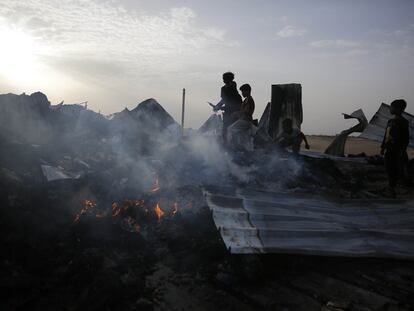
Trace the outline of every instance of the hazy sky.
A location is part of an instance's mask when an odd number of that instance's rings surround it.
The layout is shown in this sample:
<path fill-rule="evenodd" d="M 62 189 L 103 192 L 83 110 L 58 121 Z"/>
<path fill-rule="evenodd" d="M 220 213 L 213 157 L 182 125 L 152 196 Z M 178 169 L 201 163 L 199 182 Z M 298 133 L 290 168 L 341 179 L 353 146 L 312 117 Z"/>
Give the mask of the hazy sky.
<path fill-rule="evenodd" d="M 181 91 L 184 86 L 187 90 L 187 126 L 197 127 L 212 113 L 206 101 L 218 102 L 222 72 L 230 70 L 235 72 L 237 84 L 251 83 L 256 104 L 255 117 L 260 117 L 266 104 L 270 99 L 271 84 L 296 82 L 302 84 L 303 92 L 304 120 L 303 128 L 306 133 L 333 134 L 354 123 L 342 120 L 340 113 L 363 108 L 369 120 L 382 101 L 387 103 L 396 98 L 405 98 L 408 102 L 408 112 L 414 113 L 414 1 L 393 0 L 337 1 L 333 0 L 275 1 L 266 0 L 209 1 L 67 0 L 48 1 L 38 0 L 0 0 L 0 93 L 44 92 L 54 104 L 64 100 L 66 104 L 89 100 L 89 108 L 109 114 L 127 107 L 132 109 L 145 98 L 154 97 L 178 120 L 180 119 Z"/>

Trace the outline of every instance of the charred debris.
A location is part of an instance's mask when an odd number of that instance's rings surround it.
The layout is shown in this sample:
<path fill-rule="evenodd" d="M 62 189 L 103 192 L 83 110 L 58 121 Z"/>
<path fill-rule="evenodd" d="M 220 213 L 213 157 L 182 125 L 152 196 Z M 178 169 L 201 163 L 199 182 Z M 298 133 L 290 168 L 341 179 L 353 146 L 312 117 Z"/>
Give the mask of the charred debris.
<path fill-rule="evenodd" d="M 204 187 L 222 192 L 228 187 L 304 195 L 311 194 L 344 199 L 382 199 L 378 184 L 386 179 L 382 166 L 362 160 L 350 161 L 313 154 L 293 158 L 274 149 L 269 142 L 278 129 L 280 122 L 275 112 L 287 114 L 301 124 L 302 116 L 301 99 L 294 99 L 301 85 L 292 85 L 293 93 L 275 85 L 272 97 L 276 98 L 266 109 L 253 139 L 257 149 L 252 154 L 241 151 L 223 153 L 217 141 L 221 124 L 220 116 L 214 115 L 199 130 L 182 138 L 180 126 L 155 99 L 148 99 L 131 110 L 126 109 L 109 117 L 92 111 L 81 105 L 51 105 L 44 94 L 19 95 L 9 94 L 0 95 L 0 222 L 2 252 L 0 262 L 2 300 L 0 306 L 2 310 L 340 310 L 409 310 L 413 307 L 414 287 L 414 265 L 410 260 L 310 256 L 296 254 L 234 255 L 226 248 L 203 193 Z M 297 104 L 288 108 L 274 104 L 282 96 L 292 98 Z"/>

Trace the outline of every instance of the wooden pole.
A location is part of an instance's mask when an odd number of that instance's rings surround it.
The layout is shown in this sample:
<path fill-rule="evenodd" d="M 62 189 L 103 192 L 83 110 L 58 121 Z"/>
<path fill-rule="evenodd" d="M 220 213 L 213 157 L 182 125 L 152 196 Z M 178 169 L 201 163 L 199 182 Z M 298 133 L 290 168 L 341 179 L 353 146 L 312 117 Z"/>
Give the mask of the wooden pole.
<path fill-rule="evenodd" d="M 184 136 L 184 126 L 185 110 L 185 88 L 183 88 L 182 95 L 182 115 L 181 122 L 182 132 L 182 136 Z"/>

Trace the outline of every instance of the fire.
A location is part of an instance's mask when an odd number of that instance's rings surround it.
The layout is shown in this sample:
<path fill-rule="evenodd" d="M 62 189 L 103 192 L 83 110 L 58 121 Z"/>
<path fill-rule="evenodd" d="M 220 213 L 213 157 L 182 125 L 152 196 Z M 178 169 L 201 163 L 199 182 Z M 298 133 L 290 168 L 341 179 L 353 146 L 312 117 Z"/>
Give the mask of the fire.
<path fill-rule="evenodd" d="M 178 204 L 176 201 L 173 206 L 172 215 L 173 216 L 175 216 L 178 212 Z"/>
<path fill-rule="evenodd" d="M 116 217 L 121 213 L 122 209 L 120 207 L 118 203 L 114 202 L 112 205 L 112 217 Z"/>
<path fill-rule="evenodd" d="M 163 218 L 167 216 L 169 218 L 175 217 L 179 212 L 179 205 L 176 201 L 172 206 L 172 208 L 167 211 L 163 210 L 160 205 L 160 202 L 157 202 L 152 212 L 145 204 L 144 200 L 126 200 L 112 203 L 111 209 L 102 210 L 95 208 L 98 204 L 94 201 L 90 200 L 85 200 L 84 206 L 75 217 L 74 223 L 78 223 L 83 215 L 88 214 L 95 216 L 98 219 L 109 217 L 110 218 L 114 218 L 114 223 L 120 224 L 124 230 L 131 232 L 141 232 L 141 221 L 145 221 L 146 217 L 153 213 L 155 214 L 158 222 L 161 222 Z"/>
<path fill-rule="evenodd" d="M 126 229 L 127 231 L 139 233 L 141 228 L 140 227 L 136 220 L 129 216 L 125 219 L 125 223 Z"/>
<path fill-rule="evenodd" d="M 94 201 L 90 200 L 85 200 L 84 206 L 80 211 L 75 217 L 74 221 L 72 222 L 76 223 L 80 220 L 81 216 L 93 209 L 97 204 Z"/>
<path fill-rule="evenodd" d="M 162 221 L 161 220 L 165 213 L 160 207 L 159 203 L 158 202 L 154 210 L 158 219 L 158 221 Z"/>
<path fill-rule="evenodd" d="M 138 207 L 144 207 L 145 203 L 145 201 L 143 200 L 137 200 L 133 201 L 135 206 Z"/>
<path fill-rule="evenodd" d="M 116 217 L 120 215 L 121 213 L 126 211 L 131 208 L 136 207 L 144 207 L 144 200 L 126 200 L 120 204 L 115 201 L 112 205 L 112 217 Z"/>

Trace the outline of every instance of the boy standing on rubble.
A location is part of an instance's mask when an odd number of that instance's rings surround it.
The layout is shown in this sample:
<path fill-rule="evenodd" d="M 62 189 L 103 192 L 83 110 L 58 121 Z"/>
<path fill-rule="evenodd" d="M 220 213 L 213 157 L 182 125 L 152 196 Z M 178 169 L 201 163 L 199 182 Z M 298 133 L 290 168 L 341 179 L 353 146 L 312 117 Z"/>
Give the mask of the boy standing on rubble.
<path fill-rule="evenodd" d="M 392 197 L 396 196 L 395 188 L 400 177 L 402 177 L 404 168 L 408 159 L 406 151 L 409 143 L 409 125 L 408 120 L 403 117 L 402 115 L 407 105 L 406 101 L 402 99 L 397 99 L 392 102 L 390 106 L 390 113 L 395 117 L 388 121 L 381 147 L 381 153 L 384 157 L 385 166 L 388 176 L 390 193 Z"/>
<path fill-rule="evenodd" d="M 282 124 L 282 132 L 276 137 L 276 142 L 280 147 L 285 148 L 291 147 L 293 154 L 299 154 L 301 144 L 304 140 L 306 149 L 310 149 L 307 139 L 303 132 L 296 128 L 293 128 L 293 121 L 290 119 L 285 119 Z"/>
<path fill-rule="evenodd" d="M 240 90 L 244 99 L 241 106 L 240 114 L 240 118 L 248 121 L 253 122 L 253 113 L 255 109 L 255 103 L 251 95 L 251 86 L 248 84 L 243 84 L 240 88 Z"/>
<path fill-rule="evenodd" d="M 221 89 L 221 101 L 214 107 L 213 111 L 223 110 L 223 140 L 225 145 L 226 143 L 227 129 L 235 120 L 232 115 L 236 112 L 240 111 L 241 105 L 241 97 L 237 89 L 237 85 L 234 79 L 234 74 L 231 72 L 227 72 L 223 74 L 223 81 L 225 85 Z"/>

